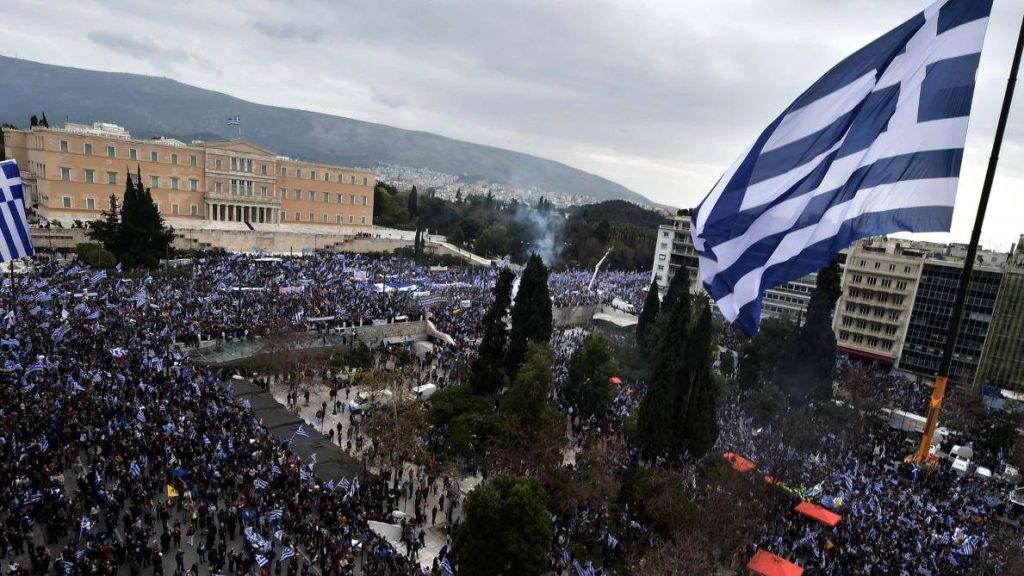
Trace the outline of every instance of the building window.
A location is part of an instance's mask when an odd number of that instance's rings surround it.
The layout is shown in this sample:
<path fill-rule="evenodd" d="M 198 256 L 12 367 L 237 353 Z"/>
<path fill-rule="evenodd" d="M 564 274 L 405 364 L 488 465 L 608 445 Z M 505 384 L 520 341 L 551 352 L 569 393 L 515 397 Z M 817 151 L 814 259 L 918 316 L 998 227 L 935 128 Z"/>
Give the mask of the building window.
<path fill-rule="evenodd" d="M 244 162 L 246 162 L 246 172 L 251 173 L 253 173 L 253 168 L 254 164 L 252 159 L 248 159 Z"/>
<path fill-rule="evenodd" d="M 311 169 L 310 172 L 310 179 L 312 180 L 316 180 L 316 171 L 315 169 Z"/>
<path fill-rule="evenodd" d="M 261 185 L 260 190 L 261 197 L 266 198 L 268 197 L 268 189 L 266 186 L 262 186 Z"/>
<path fill-rule="evenodd" d="M 238 191 L 238 181 L 235 179 L 231 179 L 231 192 L 233 195 L 237 195 Z"/>
<path fill-rule="evenodd" d="M 60 170 L 60 176 L 62 181 L 71 181 L 71 168 L 61 167 Z"/>
<path fill-rule="evenodd" d="M 179 213 L 179 205 L 173 202 L 172 207 L 172 215 L 178 215 Z"/>
<path fill-rule="evenodd" d="M 879 268 L 880 270 L 880 262 L 875 262 L 874 265 L 874 269 L 878 270 Z"/>
<path fill-rule="evenodd" d="M 354 217 L 353 215 L 349 215 L 349 224 L 353 224 L 354 222 Z"/>
<path fill-rule="evenodd" d="M 189 182 L 189 190 L 192 191 L 198 191 L 198 180 L 194 179 L 190 179 Z"/>
<path fill-rule="evenodd" d="M 95 174 L 94 170 L 90 169 L 85 169 L 84 174 L 85 182 L 90 184 L 95 182 Z"/>
<path fill-rule="evenodd" d="M 326 192 L 324 192 L 323 195 L 323 202 L 325 203 L 329 203 L 330 194 Z"/>
<path fill-rule="evenodd" d="M 362 216 L 361 219 L 361 223 L 365 225 L 367 222 L 366 216 Z"/>
<path fill-rule="evenodd" d="M 132 160 L 138 160 L 138 150 L 134 148 L 130 148 L 129 153 L 129 159 Z"/>
<path fill-rule="evenodd" d="M 328 223 L 329 221 L 329 217 L 328 213 L 323 213 L 322 217 L 323 223 Z"/>
<path fill-rule="evenodd" d="M 906 273 L 908 274 L 912 272 L 912 266 L 908 265 L 907 264 L 904 268 L 904 273 Z"/>
<path fill-rule="evenodd" d="M 190 166 L 193 167 L 197 167 L 197 159 L 196 155 L 190 155 Z"/>
<path fill-rule="evenodd" d="M 287 167 L 283 166 L 281 168 L 281 174 L 282 176 L 287 177 L 288 175 L 288 171 Z"/>
<path fill-rule="evenodd" d="M 351 205 L 355 205 L 356 203 L 356 197 L 354 194 L 350 194 L 349 199 L 350 199 L 350 203 Z"/>
<path fill-rule="evenodd" d="M 364 186 L 368 185 L 368 177 L 364 176 L 362 180 L 362 182 Z"/>
<path fill-rule="evenodd" d="M 296 211 L 295 214 L 295 221 L 301 221 L 301 216 L 300 212 Z"/>
<path fill-rule="evenodd" d="M 294 190 L 295 200 L 297 200 L 301 201 L 302 199 L 302 191 L 298 189 Z"/>
<path fill-rule="evenodd" d="M 339 204 L 343 204 L 344 196 L 345 195 L 341 193 L 337 193 L 339 194 L 336 194 L 337 203 Z"/>
<path fill-rule="evenodd" d="M 93 151 L 93 147 L 91 143 L 87 142 L 83 145 L 84 150 L 84 154 L 88 155 L 92 155 Z"/>
<path fill-rule="evenodd" d="M 66 196 L 62 198 L 63 204 L 63 208 L 69 209 L 73 207 L 72 202 L 72 198 L 68 196 Z"/>
<path fill-rule="evenodd" d="M 215 182 L 215 192 L 218 193 L 222 193 L 222 182 Z"/>
<path fill-rule="evenodd" d="M 158 189 L 159 187 L 159 176 L 150 176 L 150 187 L 154 189 Z"/>
<path fill-rule="evenodd" d="M 171 156 L 171 163 L 176 165 L 177 163 L 178 165 L 178 154 L 176 153 L 172 153 Z"/>
<path fill-rule="evenodd" d="M 113 146 L 107 146 L 106 151 L 107 149 L 107 156 L 112 158 L 116 157 L 116 148 Z"/>
<path fill-rule="evenodd" d="M 238 158 L 232 156 L 231 161 L 231 171 L 238 171 Z"/>
<path fill-rule="evenodd" d="M 345 178 L 343 173 L 339 173 L 338 176 L 338 183 L 344 183 Z"/>
<path fill-rule="evenodd" d="M 342 217 L 339 213 L 337 216 L 336 214 L 336 224 L 341 224 L 342 222 Z"/>
<path fill-rule="evenodd" d="M 325 182 L 329 182 L 330 181 L 330 177 L 329 173 L 325 171 L 324 174 L 324 180 Z"/>
<path fill-rule="evenodd" d="M 177 177 L 171 177 L 171 189 L 174 190 L 178 190 L 179 188 L 179 178 Z"/>
<path fill-rule="evenodd" d="M 368 204 L 368 197 L 364 195 L 363 197 L 362 195 L 362 204 L 363 206 L 367 206 Z"/>
<path fill-rule="evenodd" d="M 896 286 L 897 290 L 905 290 L 907 287 L 907 283 L 908 282 L 900 280 L 902 281 L 897 281 Z"/>
<path fill-rule="evenodd" d="M 263 175 L 267 175 L 268 171 L 267 165 L 265 164 L 261 164 L 261 174 Z"/>
<path fill-rule="evenodd" d="M 350 178 L 350 184 L 354 184 L 356 183 L 356 179 L 355 175 L 351 175 Z"/>
<path fill-rule="evenodd" d="M 296 178 L 302 178 L 302 169 L 300 168 L 296 168 Z"/>
<path fill-rule="evenodd" d="M 107 183 L 116 185 L 117 183 L 117 172 L 111 171 L 106 172 L 107 178 Z"/>
<path fill-rule="evenodd" d="M 221 170 L 223 166 L 223 163 L 221 158 L 216 158 L 215 163 L 216 169 Z"/>
<path fill-rule="evenodd" d="M 315 214 L 312 212 L 310 212 L 309 215 L 309 221 L 311 222 L 315 222 Z"/>
<path fill-rule="evenodd" d="M 64 153 L 68 153 L 69 151 L 69 142 L 66 140 L 60 140 L 59 145 L 60 152 Z"/>
<path fill-rule="evenodd" d="M 285 188 L 281 188 L 280 191 L 280 198 L 283 199 L 287 199 L 287 189 Z"/>
<path fill-rule="evenodd" d="M 190 207 L 190 215 L 193 216 L 198 216 L 198 205 L 196 204 L 191 204 Z"/>
<path fill-rule="evenodd" d="M 86 201 L 86 206 L 88 210 L 95 210 L 95 199 L 93 198 L 87 198 Z"/>
<path fill-rule="evenodd" d="M 159 155 L 158 151 L 151 151 L 150 158 L 151 158 L 151 162 L 158 162 L 159 160 Z"/>

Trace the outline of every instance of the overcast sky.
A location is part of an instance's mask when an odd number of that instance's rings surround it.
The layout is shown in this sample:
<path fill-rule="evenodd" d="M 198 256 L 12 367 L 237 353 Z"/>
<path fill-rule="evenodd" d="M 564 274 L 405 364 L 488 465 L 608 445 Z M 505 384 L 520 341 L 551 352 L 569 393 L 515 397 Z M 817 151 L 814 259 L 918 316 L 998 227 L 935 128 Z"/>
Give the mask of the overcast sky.
<path fill-rule="evenodd" d="M 695 206 L 737 155 L 800 93 L 840 59 L 922 10 L 928 0 L 536 0 L 358 0 L 250 1 L 230 4 L 187 0 L 77 0 L 73 2 L 7 0 L 0 53 L 57 65 L 165 76 L 260 103 L 305 109 L 434 133 L 551 158 L 612 179 L 662 204 Z M 965 241 L 969 236 L 1020 21 L 1024 0 L 996 0 L 979 74 L 952 235 L 928 235 L 929 239 Z M 982 239 L 984 244 L 1006 249 L 1024 229 L 1024 151 L 1024 89 L 1014 107 Z"/>

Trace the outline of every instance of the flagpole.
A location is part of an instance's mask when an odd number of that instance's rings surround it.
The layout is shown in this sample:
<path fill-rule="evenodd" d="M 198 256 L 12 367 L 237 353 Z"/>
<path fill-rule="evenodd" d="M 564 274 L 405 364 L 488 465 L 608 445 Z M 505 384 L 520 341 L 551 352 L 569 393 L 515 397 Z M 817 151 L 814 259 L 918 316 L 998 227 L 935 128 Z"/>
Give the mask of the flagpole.
<path fill-rule="evenodd" d="M 947 330 L 942 359 L 936 376 L 923 437 L 913 460 L 919 463 L 926 461 L 930 452 L 931 441 L 935 431 L 950 371 L 957 338 L 961 324 L 967 295 L 974 266 L 981 231 L 985 216 L 1013 97 L 1024 46 L 1024 17 L 1022 21 L 996 131 L 969 245 Z"/>

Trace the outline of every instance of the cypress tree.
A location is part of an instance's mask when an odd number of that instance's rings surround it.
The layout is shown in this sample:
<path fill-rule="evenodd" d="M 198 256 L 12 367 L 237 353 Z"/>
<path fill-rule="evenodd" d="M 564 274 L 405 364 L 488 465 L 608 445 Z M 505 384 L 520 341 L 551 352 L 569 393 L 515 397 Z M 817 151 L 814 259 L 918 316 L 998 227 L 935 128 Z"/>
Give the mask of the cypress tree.
<path fill-rule="evenodd" d="M 689 379 L 686 374 L 685 359 L 691 312 L 690 307 L 691 302 L 689 291 L 683 290 L 678 295 L 670 309 L 664 309 L 661 316 L 665 317 L 657 344 L 657 351 L 653 373 L 647 391 L 639 406 L 637 436 L 641 451 L 645 457 L 652 460 L 658 457 L 674 457 L 680 443 L 676 434 L 681 413 L 685 415 L 685 409 L 681 408 L 679 398 L 689 396 Z M 681 269 L 677 275 L 684 273 Z"/>
<path fill-rule="evenodd" d="M 525 357 L 528 342 L 547 343 L 550 339 L 553 321 L 551 300 L 547 284 L 548 280 L 548 270 L 539 255 L 532 253 L 520 279 L 519 288 L 511 314 L 512 324 L 505 364 L 507 376 L 514 380 L 519 365 Z"/>
<path fill-rule="evenodd" d="M 706 302 L 703 309 L 689 336 L 686 348 L 686 368 L 689 381 L 689 395 L 686 399 L 680 398 L 677 407 L 677 415 L 682 419 L 676 423 L 683 446 L 692 457 L 699 458 L 708 452 L 713 446 L 718 434 L 716 400 L 717 393 L 712 375 L 712 363 L 711 350 L 712 340 L 711 327 L 712 321 L 710 303 Z"/>
<path fill-rule="evenodd" d="M 494 394 L 502 388 L 506 379 L 504 367 L 504 360 L 508 339 L 508 331 L 504 318 L 511 303 L 511 289 L 515 276 L 509 269 L 505 268 L 499 274 L 492 291 L 494 299 L 482 319 L 483 334 L 477 357 L 473 362 L 470 375 L 470 386 L 475 395 L 483 395 Z"/>
<path fill-rule="evenodd" d="M 806 322 L 793 331 L 775 362 L 774 383 L 793 400 L 824 399 L 831 398 L 833 374 L 837 353 L 837 343 L 831 326 L 833 309 L 841 292 L 838 260 L 834 260 L 818 273 L 815 287 L 808 304 Z"/>
<path fill-rule="evenodd" d="M 636 340 L 641 349 L 646 348 L 649 336 L 660 311 L 659 288 L 656 277 L 652 282 L 643 305 L 643 308 L 639 316 L 636 329 Z"/>
<path fill-rule="evenodd" d="M 409 213 L 410 219 L 414 221 L 418 219 L 418 192 L 416 186 L 413 186 L 408 196 L 407 203 L 407 208 Z"/>
<path fill-rule="evenodd" d="M 139 265 L 155 266 L 159 259 L 167 253 L 173 236 L 173 230 L 164 226 L 164 221 L 152 199 L 150 190 L 143 186 L 140 168 L 133 182 L 129 172 L 122 204 L 120 220 L 113 244 L 119 260 L 129 267 Z"/>
<path fill-rule="evenodd" d="M 665 295 L 661 303 L 661 310 L 671 310 L 679 296 L 684 293 L 689 294 L 689 270 L 684 266 L 679 268 L 672 278 L 670 282 Z"/>

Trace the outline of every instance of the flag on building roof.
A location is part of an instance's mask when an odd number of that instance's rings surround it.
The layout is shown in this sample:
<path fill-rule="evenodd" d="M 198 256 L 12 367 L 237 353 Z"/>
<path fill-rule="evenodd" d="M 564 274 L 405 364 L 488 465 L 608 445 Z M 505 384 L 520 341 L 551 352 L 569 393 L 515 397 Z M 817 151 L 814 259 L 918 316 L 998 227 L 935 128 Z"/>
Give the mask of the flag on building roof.
<path fill-rule="evenodd" d="M 6 262 L 19 258 L 33 256 L 35 252 L 28 229 L 23 190 L 19 171 L 16 161 L 12 159 L 0 162 L 0 260 Z"/>
<path fill-rule="evenodd" d="M 726 172 L 695 211 L 690 232 L 699 254 L 701 280 L 724 317 L 752 335 L 759 327 L 762 298 L 765 290 L 823 268 L 842 249 L 861 238 L 903 231 L 949 231 L 964 148 L 978 64 L 992 4 L 991 0 L 940 0 L 836 65 L 794 101 Z"/>

